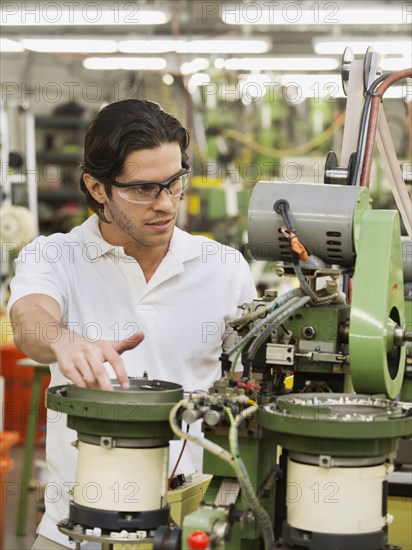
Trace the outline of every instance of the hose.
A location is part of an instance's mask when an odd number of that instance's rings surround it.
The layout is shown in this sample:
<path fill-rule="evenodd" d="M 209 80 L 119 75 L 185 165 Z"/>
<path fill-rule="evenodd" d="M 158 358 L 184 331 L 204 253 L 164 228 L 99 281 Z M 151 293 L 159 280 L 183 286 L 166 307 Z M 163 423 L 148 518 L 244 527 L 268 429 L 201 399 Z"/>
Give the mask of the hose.
<path fill-rule="evenodd" d="M 183 407 L 186 408 L 189 402 L 187 399 L 183 399 L 173 406 L 169 414 L 169 421 L 172 431 L 180 438 L 198 444 L 214 455 L 232 465 L 233 460 L 232 455 L 227 451 L 218 445 L 204 438 L 196 437 L 182 431 L 178 425 L 176 419 L 176 414 L 179 408 Z"/>
<path fill-rule="evenodd" d="M 249 507 L 254 513 L 257 521 L 261 529 L 265 550 L 272 550 L 274 543 L 274 537 L 273 526 L 269 515 L 260 503 L 258 499 L 242 459 L 239 454 L 238 441 L 238 429 L 241 422 L 256 413 L 259 407 L 255 406 L 251 406 L 244 410 L 234 418 L 231 411 L 228 407 L 224 407 L 230 421 L 229 440 L 230 448 L 233 458 L 233 462 L 232 466 L 235 471 L 238 480 L 243 494 L 247 501 Z"/>
<path fill-rule="evenodd" d="M 229 357 L 238 349 L 248 343 L 253 337 L 270 319 L 272 315 L 276 312 L 278 312 L 282 305 L 290 299 L 297 296 L 299 297 L 303 295 L 303 291 L 299 288 L 295 288 L 287 292 L 276 300 L 273 305 L 272 308 L 274 311 L 266 317 L 259 323 L 252 328 L 246 336 L 245 336 L 230 349 L 226 354 Z"/>
<path fill-rule="evenodd" d="M 253 361 L 253 359 L 257 352 L 260 347 L 267 338 L 269 338 L 270 334 L 275 328 L 281 324 L 293 313 L 298 309 L 310 302 L 310 296 L 303 296 L 292 304 L 288 304 L 289 307 L 285 308 L 278 317 L 274 318 L 273 320 L 262 332 L 254 341 L 247 352 L 247 357 L 245 361 L 249 366 Z"/>
<path fill-rule="evenodd" d="M 241 421 L 255 413 L 259 408 L 254 405 L 243 411 L 234 420 L 230 410 L 226 407 L 231 424 L 229 435 L 229 443 L 235 454 L 230 453 L 218 445 L 204 438 L 192 436 L 182 431 L 177 423 L 176 413 L 182 407 L 186 408 L 189 402 L 187 399 L 183 399 L 174 405 L 169 414 L 169 421 L 172 431 L 180 438 L 198 444 L 208 451 L 229 464 L 234 471 L 244 495 L 250 507 L 254 511 L 257 520 L 261 528 L 266 550 L 272 550 L 274 541 L 273 529 L 270 518 L 267 513 L 261 506 L 254 491 L 245 467 L 237 452 L 238 448 L 238 437 L 237 430 Z"/>
<path fill-rule="evenodd" d="M 390 86 L 401 80 L 412 76 L 412 69 L 405 69 L 391 74 L 378 85 L 375 92 L 371 93 L 372 96 L 370 109 L 368 129 L 366 139 L 365 149 L 362 172 L 360 183 L 361 186 L 368 186 L 374 146 L 377 127 L 378 117 L 380 104 L 383 99 L 383 95 Z"/>
<path fill-rule="evenodd" d="M 387 73 L 377 78 L 369 87 L 367 91 L 362 111 L 359 130 L 359 135 L 352 178 L 351 185 L 359 186 L 360 177 L 360 167 L 363 161 L 365 142 L 365 134 L 369 120 L 370 112 L 370 105 L 373 93 L 377 85 L 393 73 Z"/>
<path fill-rule="evenodd" d="M 247 344 L 260 329 L 264 327 L 269 323 L 273 325 L 274 321 L 280 317 L 284 311 L 289 311 L 291 305 L 299 300 L 298 296 L 294 296 L 289 299 L 290 300 L 277 308 L 270 314 L 258 325 L 253 328 L 244 339 L 245 341 L 239 350 L 232 364 L 230 371 L 231 377 L 235 369 L 236 364 L 240 354 L 245 348 Z M 245 370 L 248 371 L 251 366 L 250 362 L 246 363 L 248 364 L 244 364 Z M 252 346 L 255 345 L 253 341 Z M 282 316 L 282 320 L 285 318 Z M 282 321 L 277 324 L 281 324 Z"/>

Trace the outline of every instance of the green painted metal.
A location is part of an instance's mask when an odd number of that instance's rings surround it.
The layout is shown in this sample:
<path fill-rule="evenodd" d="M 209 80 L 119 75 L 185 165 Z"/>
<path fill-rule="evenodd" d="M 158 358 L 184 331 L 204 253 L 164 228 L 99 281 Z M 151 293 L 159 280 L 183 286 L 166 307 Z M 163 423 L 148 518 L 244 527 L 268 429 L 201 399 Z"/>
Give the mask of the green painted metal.
<path fill-rule="evenodd" d="M 166 382 L 160 382 L 157 388 L 153 385 L 153 381 L 132 381 L 131 390 L 124 390 L 106 391 L 93 388 L 82 388 L 72 385 L 65 385 L 48 388 L 46 395 L 46 407 L 58 412 L 67 414 L 67 425 L 80 433 L 92 435 L 99 435 L 125 437 L 140 439 L 164 437 L 173 438 L 173 433 L 170 427 L 168 417 L 172 406 L 183 397 L 183 388 L 179 385 Z M 146 386 L 151 389 L 145 390 Z"/>
<path fill-rule="evenodd" d="M 210 535 L 213 531 L 214 524 L 217 522 L 225 522 L 227 518 L 224 510 L 220 508 L 207 508 L 203 507 L 190 514 L 186 515 L 183 521 L 182 528 L 182 550 L 192 550 L 188 543 L 188 538 L 194 531 L 203 531 Z M 225 544 L 225 549 L 227 548 Z"/>
<path fill-rule="evenodd" d="M 275 432 L 280 445 L 292 451 L 318 455 L 323 454 L 341 457 L 372 457 L 386 455 L 396 450 L 396 438 L 412 435 L 412 417 L 396 402 L 380 399 L 374 399 L 369 396 L 337 394 L 291 394 L 278 398 L 275 403 L 266 406 L 258 412 L 260 425 Z M 370 400 L 371 406 L 356 405 L 356 400 Z M 334 400 L 329 405 L 324 401 L 328 399 Z M 314 403 L 305 404 L 306 399 Z"/>
<path fill-rule="evenodd" d="M 412 343 L 408 342 L 406 345 L 407 365 L 405 375 L 403 382 L 400 396 L 400 400 L 406 402 L 412 402 Z M 412 298 L 405 300 L 405 328 L 407 332 L 412 332 Z"/>
<path fill-rule="evenodd" d="M 283 325 L 298 340 L 297 351 L 301 352 L 306 350 L 301 349 L 305 341 L 309 346 L 312 342 L 316 342 L 313 347 L 319 346 L 321 351 L 325 351 L 324 344 L 328 343 L 328 351 L 337 354 L 343 352 L 344 346 L 339 335 L 339 331 L 349 319 L 350 311 L 350 307 L 342 304 L 326 307 L 299 308 Z M 337 364 L 336 362 L 317 362 L 304 357 L 300 357 L 296 356 L 293 369 L 297 371 L 328 373 L 332 373 Z M 304 328 L 310 326 L 315 330 L 314 338 L 306 338 L 304 334 Z M 285 372 L 291 370 L 291 366 L 286 365 L 284 368 Z"/>
<path fill-rule="evenodd" d="M 368 189 L 364 187 L 361 190 L 357 198 L 354 210 L 353 217 L 353 241 L 355 254 L 357 255 L 359 250 L 359 241 L 363 215 L 366 210 L 370 210 L 372 207 L 372 200 Z"/>
<path fill-rule="evenodd" d="M 239 455 L 242 459 L 249 476 L 250 482 L 257 494 L 276 466 L 277 441 L 273 433 L 263 430 L 259 437 L 239 437 Z M 204 457 L 203 472 L 214 475 L 213 481 L 205 496 L 207 502 L 212 505 L 222 479 L 235 477 L 233 469 L 228 464 L 209 452 L 205 451 Z M 241 526 L 237 522 L 233 525 L 231 542 L 225 545 L 225 550 L 246 550 L 251 541 L 256 541 L 259 537 L 259 528 L 255 520 Z M 260 497 L 260 502 L 274 522 L 274 506 L 275 492 L 273 486 L 266 495 Z M 206 438 L 229 451 L 228 435 L 206 434 Z M 249 508 L 246 497 L 242 492 L 235 505 L 235 510 L 244 512 Z"/>
<path fill-rule="evenodd" d="M 395 211 L 378 211 L 370 210 L 363 213 L 359 241 L 359 248 L 355 268 L 350 319 L 349 340 L 350 367 L 353 384 L 356 392 L 374 394 L 383 394 L 395 400 L 401 389 L 405 365 L 405 346 L 395 347 L 393 343 L 393 332 L 396 325 L 404 325 L 404 301 L 399 214 Z"/>

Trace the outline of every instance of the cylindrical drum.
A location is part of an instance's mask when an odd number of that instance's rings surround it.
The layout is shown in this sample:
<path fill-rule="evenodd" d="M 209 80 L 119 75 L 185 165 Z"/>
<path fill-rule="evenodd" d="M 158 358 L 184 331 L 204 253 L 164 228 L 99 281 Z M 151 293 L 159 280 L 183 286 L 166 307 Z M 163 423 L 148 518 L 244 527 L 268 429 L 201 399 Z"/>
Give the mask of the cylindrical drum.
<path fill-rule="evenodd" d="M 67 425 L 77 431 L 78 439 L 76 444 L 78 451 L 76 479 L 71 490 L 72 495 L 68 524 L 61 525 L 63 530 L 69 525 L 77 525 L 83 529 L 98 527 L 105 531 L 138 530 L 151 530 L 170 522 L 170 507 L 167 501 L 169 441 L 173 436 L 169 421 L 169 413 L 174 404 L 183 397 L 183 389 L 180 385 L 169 382 L 142 378 L 130 380 L 130 389 L 122 390 L 117 381 L 113 381 L 113 391 L 105 391 L 95 388 L 80 388 L 71 384 L 49 388 L 47 392 L 47 408 L 67 414 Z"/>
<path fill-rule="evenodd" d="M 287 523 L 291 526 L 301 530 L 332 534 L 363 534 L 380 530 L 386 526 L 387 519 L 382 509 L 384 480 L 387 473 L 387 464 L 364 467 L 327 468 L 299 463 L 289 459 L 288 463 L 287 484 Z"/>
<path fill-rule="evenodd" d="M 168 446 L 163 446 L 152 448 L 111 448 L 79 441 L 76 480 L 73 489 L 73 503 L 98 510 L 115 510 L 123 512 L 146 511 L 164 508 L 167 504 L 168 472 Z"/>
<path fill-rule="evenodd" d="M 287 202 L 287 213 L 293 228 L 310 253 L 327 263 L 344 266 L 353 266 L 357 250 L 357 245 L 361 216 L 364 211 L 371 208 L 371 200 L 368 190 L 362 187 L 320 184 L 294 184 L 279 182 L 262 181 L 257 183 L 252 192 L 249 208 L 248 220 L 249 250 L 254 260 L 281 261 L 290 262 L 292 258 L 288 238 L 279 231 L 285 224 L 283 217 L 274 210 L 275 203 L 280 200 Z"/>

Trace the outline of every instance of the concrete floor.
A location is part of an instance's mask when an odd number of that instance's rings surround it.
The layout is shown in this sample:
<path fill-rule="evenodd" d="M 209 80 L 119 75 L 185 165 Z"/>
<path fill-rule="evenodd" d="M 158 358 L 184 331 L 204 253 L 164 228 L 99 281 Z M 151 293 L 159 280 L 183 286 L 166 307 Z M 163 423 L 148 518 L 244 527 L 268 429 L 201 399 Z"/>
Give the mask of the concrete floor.
<path fill-rule="evenodd" d="M 16 528 L 18 505 L 21 494 L 21 474 L 24 449 L 23 445 L 17 445 L 10 449 L 9 456 L 13 459 L 14 463 L 13 469 L 7 473 L 7 477 L 1 489 L 2 499 L 1 506 L 6 508 L 2 511 L 5 515 L 3 536 L 4 542 L 1 550 L 29 550 L 31 547 L 36 537 L 36 532 L 37 525 L 41 517 L 41 509 L 42 501 L 41 496 L 38 491 L 30 491 L 27 495 L 27 510 L 25 536 L 16 536 Z M 36 447 L 34 455 L 34 459 L 40 459 L 44 460 L 44 447 Z M 33 474 L 35 476 L 35 468 Z"/>

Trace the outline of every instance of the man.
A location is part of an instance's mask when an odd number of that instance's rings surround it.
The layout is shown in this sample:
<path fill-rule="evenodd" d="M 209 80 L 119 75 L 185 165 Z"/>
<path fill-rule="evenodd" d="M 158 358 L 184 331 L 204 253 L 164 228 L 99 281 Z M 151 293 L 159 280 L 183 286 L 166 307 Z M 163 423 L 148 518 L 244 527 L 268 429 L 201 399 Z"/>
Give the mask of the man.
<path fill-rule="evenodd" d="M 16 263 L 16 274 L 11 285 L 11 297 L 8 307 L 17 347 L 36 361 L 50 364 L 52 386 L 72 382 L 79 386 L 112 390 L 111 379 L 117 378 L 124 390 L 129 386 L 128 377 L 141 376 L 146 370 L 149 377 L 181 384 L 185 390 L 207 389 L 220 375 L 219 357 L 223 348 L 230 346 L 224 323 L 238 314 L 238 306 L 253 299 L 255 291 L 248 265 L 238 252 L 204 237 L 190 235 L 175 227 L 179 204 L 190 170 L 187 160 L 188 134 L 176 118 L 167 113 L 156 103 L 140 100 L 125 100 L 108 105 L 98 113 L 86 134 L 81 186 L 89 206 L 96 214 L 68 233 L 38 238 L 22 250 Z M 33 549 L 70 547 L 69 539 L 58 531 L 56 523 L 69 515 L 68 489 L 74 481 L 76 453 L 71 444 L 77 435 L 66 427 L 65 416 L 48 420 L 46 452 L 54 495 L 46 495 L 46 512 L 38 530 L 40 536 Z M 201 467 L 201 459 L 188 449 L 185 468 L 190 472 Z"/>

